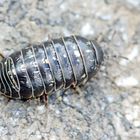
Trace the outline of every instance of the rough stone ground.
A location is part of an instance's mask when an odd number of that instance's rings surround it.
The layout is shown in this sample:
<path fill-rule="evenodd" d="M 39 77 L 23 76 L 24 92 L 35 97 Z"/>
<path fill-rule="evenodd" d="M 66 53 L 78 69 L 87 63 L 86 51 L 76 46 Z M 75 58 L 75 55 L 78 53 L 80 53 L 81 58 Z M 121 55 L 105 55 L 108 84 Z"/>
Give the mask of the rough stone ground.
<path fill-rule="evenodd" d="M 62 91 L 51 96 L 49 100 L 49 104 L 48 108 L 34 100 L 26 102 L 11 100 L 7 103 L 7 99 L 0 95 L 0 139 L 3 140 L 81 140 L 139 140 L 140 138 L 140 65 L 140 0 L 103 0 L 33 0 L 0 0 L 0 51 L 6 56 L 17 49 L 24 48 L 29 43 L 41 42 L 51 36 L 51 38 L 58 37 L 62 35 L 66 36 L 72 34 L 78 34 L 93 40 L 97 38 L 104 32 L 103 40 L 99 43 L 102 47 L 105 53 L 105 61 L 100 71 L 97 76 L 81 88 L 82 94 L 78 95 L 74 94 L 72 90 L 69 90 L 62 96 Z M 122 58 L 127 57 L 128 59 Z"/>

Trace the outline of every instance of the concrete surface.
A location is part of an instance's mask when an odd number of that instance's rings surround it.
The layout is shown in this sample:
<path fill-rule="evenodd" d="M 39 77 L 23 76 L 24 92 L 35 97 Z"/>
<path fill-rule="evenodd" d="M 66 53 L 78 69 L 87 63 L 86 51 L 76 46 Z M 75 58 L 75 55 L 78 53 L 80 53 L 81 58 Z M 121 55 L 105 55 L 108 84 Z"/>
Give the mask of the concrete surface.
<path fill-rule="evenodd" d="M 99 43 L 103 48 L 105 55 L 105 61 L 100 71 L 97 76 L 85 85 L 81 87 L 82 94 L 78 95 L 74 94 L 72 90 L 68 90 L 67 92 L 59 92 L 52 95 L 49 99 L 49 104 L 48 108 L 34 100 L 26 102 L 11 100 L 7 103 L 7 98 L 0 96 L 0 139 L 3 140 L 83 140 L 140 140 L 140 58 L 140 0 L 103 0 L 32 0 L 0 0 L 0 51 L 6 56 L 17 49 L 24 48 L 29 43 L 40 42 L 49 38 L 47 37 L 55 38 L 62 35 L 65 36 L 72 34 L 78 34 L 93 40 L 104 34 L 102 39 Z"/>

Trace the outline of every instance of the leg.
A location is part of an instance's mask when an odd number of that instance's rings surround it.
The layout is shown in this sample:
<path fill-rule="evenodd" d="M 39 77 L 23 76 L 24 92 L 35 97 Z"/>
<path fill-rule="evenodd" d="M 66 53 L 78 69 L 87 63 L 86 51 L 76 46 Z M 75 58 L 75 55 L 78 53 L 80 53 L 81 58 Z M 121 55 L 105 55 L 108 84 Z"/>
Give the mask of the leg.
<path fill-rule="evenodd" d="M 74 93 L 79 94 L 83 93 L 82 92 L 79 86 L 72 85 L 71 88 L 72 89 L 74 90 Z"/>
<path fill-rule="evenodd" d="M 99 43 L 105 40 L 106 39 L 106 35 L 107 35 L 109 31 L 107 30 L 99 34 L 97 38 L 94 39 Z M 116 30 L 113 30 L 112 33 L 111 39 L 115 36 L 116 32 Z M 110 45 L 109 44 L 109 46 L 110 46 Z"/>
<path fill-rule="evenodd" d="M 5 101 L 6 106 L 9 102 L 10 102 L 11 98 L 7 98 L 6 96 Z"/>
<path fill-rule="evenodd" d="M 0 56 L 2 59 L 5 58 L 3 54 L 0 52 Z"/>
<path fill-rule="evenodd" d="M 41 97 L 40 95 L 40 102 L 46 105 L 47 107 L 48 103 L 48 95 L 44 93 Z"/>

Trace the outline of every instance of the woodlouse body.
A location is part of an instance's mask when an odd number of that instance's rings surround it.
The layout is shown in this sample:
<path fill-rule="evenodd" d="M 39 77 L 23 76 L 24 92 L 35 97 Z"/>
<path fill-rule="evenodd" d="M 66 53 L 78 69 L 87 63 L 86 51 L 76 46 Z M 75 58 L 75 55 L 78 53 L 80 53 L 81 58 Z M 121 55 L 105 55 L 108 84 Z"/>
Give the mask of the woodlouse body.
<path fill-rule="evenodd" d="M 96 42 L 88 40 L 82 37 L 78 36 L 72 36 L 63 38 L 55 39 L 51 41 L 44 42 L 39 45 L 34 45 L 23 49 L 19 51 L 15 52 L 8 57 L 3 59 L 0 63 L 0 91 L 6 96 L 10 98 L 19 99 L 27 99 L 41 96 L 44 94 L 48 94 L 61 88 L 65 89 L 70 87 L 79 85 L 85 81 L 86 81 L 95 75 L 97 71 L 100 66 L 103 59 L 103 53 L 101 49 Z"/>

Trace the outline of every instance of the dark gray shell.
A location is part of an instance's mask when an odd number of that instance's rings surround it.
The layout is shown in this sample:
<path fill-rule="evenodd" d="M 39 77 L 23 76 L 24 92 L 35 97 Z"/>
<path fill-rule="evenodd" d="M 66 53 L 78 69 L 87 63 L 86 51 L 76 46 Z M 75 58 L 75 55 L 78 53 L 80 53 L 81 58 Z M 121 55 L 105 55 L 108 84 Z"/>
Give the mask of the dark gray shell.
<path fill-rule="evenodd" d="M 43 42 L 42 44 L 38 45 L 34 45 L 23 49 L 19 51 L 15 52 L 8 57 L 4 59 L 0 63 L 0 91 L 6 96 L 10 98 L 21 99 L 27 99 L 31 98 L 38 97 L 44 94 L 48 94 L 53 91 L 60 89 L 64 89 L 68 88 L 72 86 L 76 86 L 86 81 L 95 75 L 103 60 L 103 53 L 101 49 L 95 41 L 90 41 L 82 37 L 78 36 L 71 36 L 57 39 L 53 39 L 52 41 Z"/>

